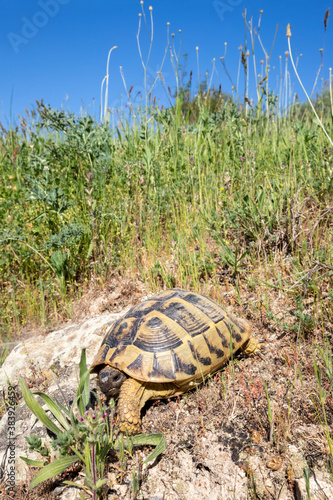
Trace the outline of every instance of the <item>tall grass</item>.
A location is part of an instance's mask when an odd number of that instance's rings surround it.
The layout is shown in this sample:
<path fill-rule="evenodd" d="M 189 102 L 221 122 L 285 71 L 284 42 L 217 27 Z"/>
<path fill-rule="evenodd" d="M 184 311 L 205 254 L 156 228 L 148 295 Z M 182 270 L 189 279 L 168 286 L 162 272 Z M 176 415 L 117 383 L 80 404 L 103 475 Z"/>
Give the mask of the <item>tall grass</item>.
<path fill-rule="evenodd" d="M 129 127 L 127 118 L 120 116 L 118 135 L 114 138 L 106 124 L 99 124 L 90 117 L 80 117 L 53 110 L 39 102 L 37 109 L 39 119 L 35 128 L 21 130 L 4 132 L 0 145 L 2 158 L 1 179 L 1 232 L 2 320 L 8 331 L 32 320 L 44 322 L 79 292 L 85 281 L 93 278 L 103 284 L 112 273 L 138 273 L 152 288 L 174 285 L 198 289 L 208 278 L 218 284 L 222 267 L 227 266 L 232 274 L 238 275 L 229 253 L 242 258 L 242 276 L 249 277 L 249 262 L 255 267 L 274 260 L 277 251 L 293 257 L 296 277 L 298 265 L 308 270 L 318 261 L 327 266 L 333 266 L 331 245 L 332 163 L 333 154 L 319 128 L 313 126 L 311 116 L 272 117 L 268 128 L 265 114 L 259 119 L 241 114 L 232 101 L 225 103 L 217 97 L 217 111 L 209 114 L 203 97 L 196 122 L 186 127 L 177 124 L 176 108 L 168 110 L 151 109 L 149 137 L 142 136 L 139 126 Z"/>
<path fill-rule="evenodd" d="M 162 287 L 179 286 L 199 290 L 211 285 L 217 298 L 221 281 L 228 272 L 240 300 L 242 286 L 252 286 L 256 270 L 275 262 L 277 254 L 292 257 L 292 275 L 284 285 L 277 268 L 271 282 L 295 293 L 303 287 L 309 271 L 312 280 L 325 276 L 331 288 L 332 244 L 331 222 L 333 154 L 322 129 L 314 122 L 311 110 L 288 97 L 288 85 L 279 85 L 290 80 L 286 59 L 285 73 L 280 75 L 276 92 L 270 89 L 270 65 L 275 36 L 269 51 L 264 48 L 260 36 L 261 12 L 257 27 L 244 15 L 245 28 L 250 33 L 254 77 L 257 90 L 257 102 L 250 101 L 247 94 L 250 61 L 246 43 L 241 50 L 240 67 L 243 66 L 246 89 L 244 106 L 241 102 L 237 85 L 235 100 L 213 87 L 216 70 L 214 59 L 211 75 L 200 81 L 199 52 L 197 47 L 198 89 L 193 89 L 192 76 L 186 85 L 183 80 L 180 59 L 181 42 L 176 46 L 174 33 L 170 47 L 168 23 L 166 48 L 156 79 L 149 85 L 147 74 L 153 38 L 153 17 L 151 8 L 147 18 L 142 5 L 137 36 L 139 53 L 144 72 L 145 94 L 140 104 L 135 105 L 122 73 L 128 101 L 128 110 L 112 110 L 118 125 L 110 126 L 108 103 L 109 64 L 112 48 L 108 58 L 100 123 L 90 116 L 80 116 L 53 109 L 39 101 L 15 128 L 3 129 L 0 140 L 1 164 L 0 208 L 1 228 L 0 237 L 1 309 L 0 316 L 4 333 L 17 332 L 27 323 L 43 324 L 72 314 L 72 298 L 78 298 L 87 284 L 92 282 L 103 287 L 113 275 L 137 276 L 152 290 Z M 317 100 L 317 110 L 325 124 L 325 133 L 332 137 L 331 80 L 329 86 Z M 176 90 L 174 96 L 165 86 L 162 71 L 168 51 L 175 76 Z M 159 78 L 172 104 L 168 109 L 157 105 L 152 92 Z M 141 51 L 141 22 L 146 25 L 149 41 L 147 55 Z M 228 75 L 226 46 L 221 69 Z M 255 52 L 258 42 L 265 59 L 260 62 Z"/>

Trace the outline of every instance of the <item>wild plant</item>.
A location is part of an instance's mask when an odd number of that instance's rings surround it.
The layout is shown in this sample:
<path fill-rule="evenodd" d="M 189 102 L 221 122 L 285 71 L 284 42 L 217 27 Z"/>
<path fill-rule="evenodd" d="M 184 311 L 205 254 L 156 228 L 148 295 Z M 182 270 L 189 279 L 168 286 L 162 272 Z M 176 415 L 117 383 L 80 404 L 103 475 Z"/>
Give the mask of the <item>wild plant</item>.
<path fill-rule="evenodd" d="M 317 384 L 315 388 L 315 392 L 310 395 L 325 436 L 330 456 L 331 474 L 333 471 L 333 437 L 332 428 L 330 424 L 330 411 L 327 407 L 327 402 L 332 405 L 333 390 L 332 377 L 333 361 L 332 350 L 326 337 L 324 340 L 324 348 L 318 346 L 313 359 L 313 363 Z M 317 355 L 319 359 L 317 360 Z"/>
<path fill-rule="evenodd" d="M 8 354 L 9 349 L 9 345 L 5 345 L 5 347 L 1 347 L 0 350 L 0 367 L 2 366 Z"/>

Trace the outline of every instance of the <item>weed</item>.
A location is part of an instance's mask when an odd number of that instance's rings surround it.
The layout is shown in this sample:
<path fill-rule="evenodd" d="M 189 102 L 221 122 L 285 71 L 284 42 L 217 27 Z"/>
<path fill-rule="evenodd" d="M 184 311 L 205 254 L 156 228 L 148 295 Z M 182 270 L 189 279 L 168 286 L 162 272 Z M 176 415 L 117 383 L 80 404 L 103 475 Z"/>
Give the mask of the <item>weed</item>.
<path fill-rule="evenodd" d="M 275 360 L 279 367 L 279 378 L 285 376 L 287 391 L 274 394 L 269 385 L 257 386 L 258 379 L 246 381 L 237 379 L 237 365 L 232 351 L 231 376 L 225 372 L 217 376 L 218 391 L 223 404 L 227 403 L 231 385 L 235 403 L 238 382 L 243 389 L 245 409 L 261 431 L 268 418 L 270 442 L 293 435 L 293 421 L 320 425 L 332 457 L 332 409 L 333 369 L 332 358 L 333 222 L 332 73 L 330 69 L 328 85 L 315 99 L 308 98 L 309 104 L 301 103 L 292 95 L 289 72 L 291 63 L 298 77 L 288 34 L 289 51 L 279 58 L 276 87 L 273 81 L 272 51 L 276 34 L 268 51 L 261 38 L 262 11 L 257 26 L 244 14 L 245 40 L 240 48 L 238 73 L 234 78 L 227 66 L 227 44 L 219 68 L 233 84 L 232 96 L 224 93 L 213 82 L 218 69 L 214 59 L 211 72 L 201 80 L 199 47 L 196 48 L 197 78 L 191 72 L 188 80 L 180 58 L 182 39 L 171 36 L 167 25 L 166 48 L 156 75 L 149 82 L 149 64 L 154 37 L 153 10 L 147 16 L 142 5 L 137 35 L 138 51 L 144 74 L 144 95 L 141 99 L 126 83 L 124 71 L 120 70 L 127 98 L 127 108 L 108 109 L 109 63 L 114 46 L 108 54 L 106 74 L 102 84 L 101 120 L 52 108 L 40 101 L 16 127 L 6 130 L 1 124 L 0 151 L 0 242 L 1 246 L 0 265 L 0 319 L 3 336 L 19 335 L 26 326 L 46 326 L 73 315 L 72 302 L 79 298 L 87 285 L 105 288 L 111 276 L 116 280 L 128 277 L 143 284 L 148 292 L 163 288 L 182 287 L 208 294 L 228 306 L 238 305 L 268 337 L 276 336 L 273 347 L 277 352 Z M 107 429 L 102 404 L 93 419 L 88 404 L 69 412 L 47 400 L 65 425 L 57 427 L 55 449 L 62 468 L 74 458 L 86 466 L 87 488 L 99 492 L 98 481 L 103 479 L 104 452 L 110 444 L 118 456 L 123 471 L 128 465 L 130 442 L 112 437 L 112 425 Z M 161 72 L 169 53 L 177 87 L 174 92 L 166 86 Z M 155 103 L 153 93 L 158 82 L 162 85 L 169 103 L 168 109 Z M 132 475 L 133 496 L 137 495 L 141 473 L 138 465 Z M 86 445 L 88 437 L 94 440 L 102 428 L 109 437 L 107 441 Z M 49 460 L 44 444 L 32 438 L 31 445 L 44 453 L 43 464 Z M 252 103 L 249 91 L 253 74 L 257 101 Z M 240 98 L 240 71 L 245 81 L 244 98 Z M 0 366 L 8 352 L 0 350 Z M 143 41 L 145 24 L 148 35 L 148 45 Z M 307 353 L 315 342 L 313 359 Z M 84 396 L 78 394 L 77 405 L 81 406 Z M 263 53 L 262 60 L 256 52 L 258 46 Z"/>
<path fill-rule="evenodd" d="M 273 433 L 274 417 L 274 413 L 272 409 L 270 400 L 267 386 L 266 382 L 263 381 L 263 385 L 266 397 L 267 405 L 267 410 L 268 420 L 270 425 L 269 436 L 269 442 L 272 443 L 273 441 Z"/>
<path fill-rule="evenodd" d="M 37 435 L 26 436 L 30 451 L 36 451 L 42 456 L 44 460 L 33 460 L 21 457 L 28 465 L 42 468 L 34 477 L 30 484 L 30 490 L 38 484 L 63 472 L 71 465 L 77 462 L 82 463 L 85 478 L 83 486 L 68 480 L 63 483 L 77 487 L 91 494 L 94 499 L 100 498 L 103 487 L 108 480 L 103 479 L 105 466 L 108 462 L 108 454 L 110 450 L 116 451 L 120 461 L 122 469 L 126 470 L 126 453 L 131 454 L 134 446 L 149 444 L 156 445 L 155 449 L 145 461 L 145 463 L 155 459 L 167 446 L 163 435 L 139 435 L 124 439 L 122 435 L 116 440 L 113 428 L 113 423 L 109 424 L 105 407 L 95 394 L 97 404 L 95 408 L 91 407 L 91 394 L 89 388 L 89 379 L 90 373 L 86 365 L 85 349 L 83 349 L 80 362 L 80 379 L 76 398 L 70 410 L 65 407 L 58 401 L 41 392 L 34 393 L 42 399 L 57 422 L 50 419 L 30 390 L 23 379 L 19 380 L 20 385 L 25 402 L 31 410 L 56 437 L 51 440 L 51 447 L 43 443 Z M 53 454 L 51 448 L 56 452 L 56 458 L 51 460 Z M 114 406 L 113 400 L 111 400 L 111 411 Z"/>

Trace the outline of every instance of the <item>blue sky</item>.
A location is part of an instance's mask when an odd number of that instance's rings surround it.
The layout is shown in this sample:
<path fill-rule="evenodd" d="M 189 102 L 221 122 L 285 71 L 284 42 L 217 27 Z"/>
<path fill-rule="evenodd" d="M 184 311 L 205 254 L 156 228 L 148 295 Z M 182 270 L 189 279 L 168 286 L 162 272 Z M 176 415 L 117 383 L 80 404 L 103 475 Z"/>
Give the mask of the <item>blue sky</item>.
<path fill-rule="evenodd" d="M 31 109 L 36 99 L 42 99 L 53 107 L 63 107 L 77 113 L 83 109 L 99 117 L 101 82 L 106 73 L 106 63 L 109 49 L 117 45 L 110 58 L 109 107 L 119 106 L 125 93 L 119 69 L 121 65 L 127 88 L 134 86 L 132 97 L 143 88 L 143 72 L 138 51 L 136 37 L 141 6 L 139 0 L 98 0 L 94 2 L 78 0 L 1 0 L 0 11 L 0 59 L 1 63 L 0 96 L 0 120 L 6 126 L 27 108 Z M 277 23 L 279 28 L 272 54 L 271 62 L 270 83 L 275 87 L 279 74 L 279 54 L 285 64 L 285 53 L 287 49 L 286 26 L 289 21 L 292 28 L 291 40 L 294 59 L 301 53 L 298 69 L 307 90 L 311 92 L 320 63 L 320 48 L 324 48 L 324 14 L 330 4 L 322 0 L 312 1 L 232 0 L 210 1 L 198 0 L 151 0 L 144 3 L 146 15 L 149 21 L 149 6 L 153 6 L 154 38 L 149 67 L 149 74 L 154 75 L 162 60 L 166 46 L 168 21 L 178 52 L 179 32 L 181 28 L 181 54 L 188 53 L 187 67 L 188 73 L 192 68 L 194 84 L 198 81 L 196 51 L 198 45 L 200 79 L 204 77 L 206 70 L 211 75 L 212 61 L 215 56 L 217 71 L 221 69 L 220 57 L 224 55 L 226 41 L 227 51 L 225 62 L 232 79 L 236 82 L 239 62 L 239 46 L 244 44 L 244 20 L 242 14 L 246 8 L 248 21 L 252 15 L 254 27 L 258 24 L 259 10 L 263 10 L 260 29 L 261 38 L 266 51 L 270 52 Z M 328 80 L 329 67 L 333 65 L 333 18 L 329 17 L 325 41 L 324 66 L 318 81 L 318 91 L 321 84 L 321 78 Z M 162 73 L 168 86 L 174 89 L 176 83 L 168 52 Z M 211 84 L 221 84 L 223 90 L 230 91 L 230 84 L 225 72 L 221 71 L 219 77 L 215 74 Z M 289 68 L 293 89 L 303 101 L 304 96 L 297 82 L 289 60 Z M 148 34 L 143 24 L 141 31 L 142 50 L 145 58 L 148 50 Z M 255 47 L 258 69 L 264 54 L 257 40 Z M 250 66 L 251 96 L 255 96 L 253 77 L 253 65 L 251 56 Z M 158 97 L 165 103 L 163 88 L 159 83 L 155 88 Z M 242 72 L 239 83 L 240 94 L 244 93 L 244 81 Z M 250 49 L 250 36 L 247 30 L 247 38 Z"/>

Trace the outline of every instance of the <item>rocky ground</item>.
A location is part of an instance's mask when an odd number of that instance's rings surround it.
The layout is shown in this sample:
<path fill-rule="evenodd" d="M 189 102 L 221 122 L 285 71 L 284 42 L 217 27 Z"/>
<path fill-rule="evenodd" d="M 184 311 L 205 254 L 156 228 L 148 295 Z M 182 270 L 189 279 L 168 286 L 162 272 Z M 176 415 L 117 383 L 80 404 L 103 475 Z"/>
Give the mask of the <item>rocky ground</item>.
<path fill-rule="evenodd" d="M 279 315 L 282 307 L 277 293 L 273 320 L 264 313 L 253 315 L 251 292 L 245 295 L 241 307 L 232 292 L 225 289 L 222 301 L 227 309 L 252 321 L 254 336 L 265 341 L 260 355 L 249 358 L 239 355 L 221 371 L 191 392 L 181 397 L 147 404 L 143 413 L 143 433 L 164 433 L 168 444 L 167 449 L 153 464 L 143 466 L 143 458 L 149 454 L 149 448 L 139 449 L 129 456 L 125 468 L 115 456 L 111 456 L 107 473 L 108 487 L 104 496 L 110 500 L 123 499 L 167 500 L 172 499 L 223 500 L 257 498 L 262 499 L 299 500 L 308 498 L 303 469 L 309 470 L 310 499 L 333 499 L 332 457 L 324 425 L 320 421 L 323 417 L 316 405 L 316 379 L 313 360 L 315 355 L 313 346 L 322 344 L 323 338 L 320 326 L 310 333 L 312 337 L 279 328 Z M 35 457 L 28 449 L 24 436 L 32 431 L 46 437 L 45 430 L 22 402 L 16 408 L 16 476 L 17 486 L 14 494 L 9 492 L 5 483 L 8 460 L 8 417 L 6 411 L 6 389 L 8 379 L 16 388 L 19 375 L 25 378 L 32 390 L 42 390 L 53 396 L 59 397 L 59 386 L 67 399 L 72 399 L 76 389 L 77 369 L 82 347 L 87 347 L 88 365 L 94 357 L 107 327 L 129 308 L 144 297 L 144 291 L 138 288 L 126 290 L 123 286 L 82 302 L 76 322 L 50 332 L 41 332 L 18 344 L 6 359 L 0 374 L 0 385 L 3 389 L 2 417 L 0 423 L 0 462 L 2 469 L 2 483 L 0 489 L 3 498 L 19 498 L 72 499 L 79 498 L 78 490 L 62 485 L 61 478 L 47 481 L 30 492 L 27 487 L 35 472 L 20 460 L 19 455 Z M 326 415 L 328 425 L 332 427 L 333 413 L 332 401 L 326 399 Z M 133 467 L 136 472 L 139 484 L 138 493 L 133 492 L 132 481 Z M 293 321 L 292 307 L 287 310 L 284 303 L 283 322 L 289 321 L 284 311 L 290 311 L 290 321 Z M 82 480 L 82 471 L 76 471 L 76 480 Z"/>

